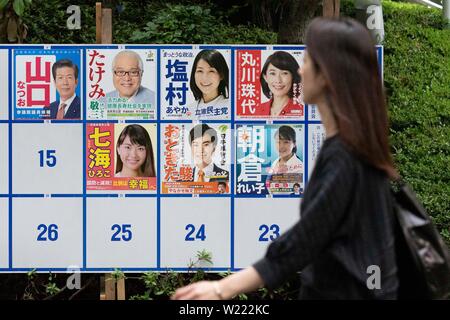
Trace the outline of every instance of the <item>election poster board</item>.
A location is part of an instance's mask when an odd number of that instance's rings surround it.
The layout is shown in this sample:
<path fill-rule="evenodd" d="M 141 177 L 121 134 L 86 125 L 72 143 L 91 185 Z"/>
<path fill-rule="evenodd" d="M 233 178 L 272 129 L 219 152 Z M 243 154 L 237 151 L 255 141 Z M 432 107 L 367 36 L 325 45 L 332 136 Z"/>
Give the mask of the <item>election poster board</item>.
<path fill-rule="evenodd" d="M 250 265 L 263 256 L 268 246 L 299 220 L 301 202 L 325 135 L 318 108 L 303 101 L 301 79 L 296 72 L 303 64 L 306 46 L 221 45 L 0 45 L 0 257 L 0 272 L 66 272 L 73 269 L 82 272 L 108 272 L 119 269 L 125 272 L 163 271 L 170 270 L 184 272 L 197 268 L 213 272 L 236 271 Z M 202 250 L 211 253 L 211 261 L 198 261 L 197 256 Z M 379 45 L 376 50 L 382 71 L 383 51 Z"/>

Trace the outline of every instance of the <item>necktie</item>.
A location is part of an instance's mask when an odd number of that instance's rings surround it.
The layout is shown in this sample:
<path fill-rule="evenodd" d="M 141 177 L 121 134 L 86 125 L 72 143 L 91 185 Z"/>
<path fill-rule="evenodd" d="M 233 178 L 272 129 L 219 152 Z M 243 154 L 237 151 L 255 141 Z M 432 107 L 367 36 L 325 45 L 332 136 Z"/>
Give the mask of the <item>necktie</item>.
<path fill-rule="evenodd" d="M 59 108 L 58 110 L 56 119 L 59 120 L 63 119 L 64 117 L 64 113 L 66 105 L 65 103 L 62 103 Z"/>
<path fill-rule="evenodd" d="M 201 170 L 199 170 L 198 175 L 197 183 L 198 182 L 205 182 L 204 177 L 205 173 Z"/>

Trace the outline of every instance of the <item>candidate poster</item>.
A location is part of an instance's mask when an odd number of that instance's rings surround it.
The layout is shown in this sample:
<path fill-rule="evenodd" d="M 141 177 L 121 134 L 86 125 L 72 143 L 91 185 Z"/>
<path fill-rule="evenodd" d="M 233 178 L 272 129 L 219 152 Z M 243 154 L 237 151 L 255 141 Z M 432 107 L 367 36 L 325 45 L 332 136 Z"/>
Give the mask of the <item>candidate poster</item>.
<path fill-rule="evenodd" d="M 157 131 L 156 124 L 110 123 L 88 123 L 86 130 L 86 171 L 86 190 L 103 190 L 156 191 L 156 147 Z"/>
<path fill-rule="evenodd" d="M 34 120 L 39 119 L 62 120 L 80 120 L 82 107 L 81 88 L 82 68 L 80 55 L 82 50 L 76 48 L 60 49 L 32 49 L 22 48 L 13 50 L 13 87 L 14 119 L 25 119 Z"/>
<path fill-rule="evenodd" d="M 237 125 L 236 150 L 236 194 L 241 195 L 288 195 L 297 196 L 303 193 L 304 185 L 304 125 L 298 124 L 255 125 Z"/>
<path fill-rule="evenodd" d="M 181 124 L 166 124 L 161 126 L 161 138 L 162 142 L 161 159 L 162 159 L 161 168 L 162 193 L 169 194 L 225 194 L 230 192 L 229 182 L 230 180 L 230 126 L 227 124 Z"/>
<path fill-rule="evenodd" d="M 86 84 L 87 120 L 151 120 L 157 118 L 156 112 L 157 64 L 157 51 L 153 49 L 108 49 L 99 48 L 86 50 Z"/>
<path fill-rule="evenodd" d="M 166 119 L 189 120 L 221 120 L 230 119 L 230 83 L 230 50 L 218 49 L 163 49 L 161 52 L 161 118 Z"/>
<path fill-rule="evenodd" d="M 321 124 L 309 124 L 308 129 L 308 140 L 309 149 L 308 147 L 309 157 L 309 175 L 312 172 L 315 165 L 316 160 L 318 156 L 322 145 L 326 138 L 325 127 Z"/>
<path fill-rule="evenodd" d="M 292 50 L 266 50 L 238 49 L 235 54 L 236 58 L 236 75 L 235 79 L 236 83 L 235 89 L 236 103 L 236 117 L 239 119 L 283 119 L 304 120 L 304 103 L 302 97 L 302 86 L 301 78 L 297 71 L 302 67 L 304 49 Z"/>

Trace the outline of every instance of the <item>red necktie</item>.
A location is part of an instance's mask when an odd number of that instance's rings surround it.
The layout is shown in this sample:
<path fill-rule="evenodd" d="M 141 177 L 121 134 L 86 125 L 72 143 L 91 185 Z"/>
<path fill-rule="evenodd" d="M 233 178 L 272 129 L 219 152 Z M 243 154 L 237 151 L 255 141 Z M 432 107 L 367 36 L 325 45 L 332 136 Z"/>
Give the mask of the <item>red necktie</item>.
<path fill-rule="evenodd" d="M 58 110 L 56 119 L 59 120 L 63 119 L 64 117 L 64 113 L 66 105 L 65 103 L 62 103 L 59 108 Z"/>

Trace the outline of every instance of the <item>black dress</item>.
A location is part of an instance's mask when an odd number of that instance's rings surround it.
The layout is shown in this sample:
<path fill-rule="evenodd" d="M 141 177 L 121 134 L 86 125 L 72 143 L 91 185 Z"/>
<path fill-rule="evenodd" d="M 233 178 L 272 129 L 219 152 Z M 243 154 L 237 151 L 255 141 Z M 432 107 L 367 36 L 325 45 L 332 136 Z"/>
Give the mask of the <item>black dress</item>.
<path fill-rule="evenodd" d="M 268 288 L 276 288 L 301 271 L 300 299 L 397 299 L 398 284 L 394 237 L 394 220 L 388 178 L 383 172 L 362 161 L 345 146 L 339 136 L 336 135 L 325 140 L 317 159 L 315 167 L 305 191 L 301 207 L 301 219 L 290 229 L 285 232 L 269 246 L 265 257 L 253 265 Z"/>

